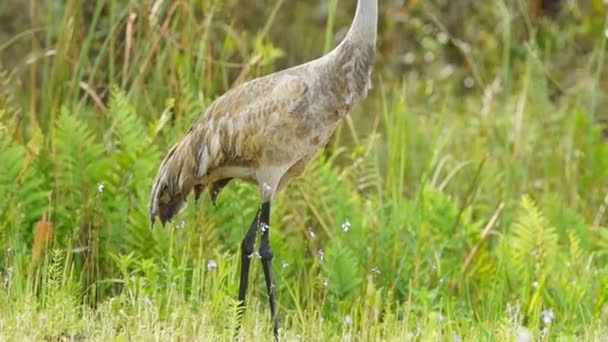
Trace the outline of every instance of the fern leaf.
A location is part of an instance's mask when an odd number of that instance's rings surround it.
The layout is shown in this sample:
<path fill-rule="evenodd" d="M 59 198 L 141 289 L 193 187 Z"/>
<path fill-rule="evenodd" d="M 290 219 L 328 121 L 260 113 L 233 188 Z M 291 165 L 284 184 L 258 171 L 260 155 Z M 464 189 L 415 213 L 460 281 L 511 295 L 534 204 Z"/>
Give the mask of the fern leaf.
<path fill-rule="evenodd" d="M 550 271 L 555 265 L 555 260 L 558 250 L 558 237 L 554 228 L 550 226 L 545 218 L 530 197 L 524 196 L 521 201 L 521 208 L 519 213 L 513 226 L 512 237 L 509 244 L 509 252 L 513 274 L 521 280 L 531 280 L 543 282 Z"/>
<path fill-rule="evenodd" d="M 358 273 L 359 266 L 358 261 L 351 250 L 341 244 L 339 240 L 333 240 L 327 251 L 325 261 L 323 264 L 323 268 L 329 279 L 329 290 L 335 295 L 340 298 L 344 298 L 354 293 L 359 287 L 362 281 L 361 277 Z"/>

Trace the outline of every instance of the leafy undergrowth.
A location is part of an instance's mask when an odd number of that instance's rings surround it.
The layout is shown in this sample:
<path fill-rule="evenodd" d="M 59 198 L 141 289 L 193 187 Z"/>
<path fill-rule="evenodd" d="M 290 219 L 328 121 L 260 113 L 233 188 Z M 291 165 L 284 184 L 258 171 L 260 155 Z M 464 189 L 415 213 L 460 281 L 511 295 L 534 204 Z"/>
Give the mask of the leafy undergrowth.
<path fill-rule="evenodd" d="M 304 175 L 290 184 L 274 201 L 270 231 L 283 340 L 317 341 L 498 340 L 608 340 L 608 142 L 601 104 L 608 103 L 602 88 L 605 81 L 605 19 L 585 15 L 569 1 L 562 18 L 531 20 L 520 6 L 500 1 L 479 5 L 462 29 L 451 31 L 439 24 L 431 2 L 415 3 L 382 8 L 381 36 L 373 91 L 338 130 L 330 145 L 312 161 Z M 268 340 L 272 334 L 260 262 L 252 262 L 250 294 L 240 330 L 237 300 L 239 244 L 259 204 L 256 188 L 236 181 L 221 193 L 216 207 L 205 197 L 189 206 L 167 227 L 151 227 L 147 211 L 150 184 L 165 150 L 186 131 L 191 121 L 214 97 L 235 83 L 274 70 L 286 53 L 271 44 L 289 20 L 282 0 L 257 21 L 238 11 L 239 1 L 176 2 L 151 8 L 107 0 L 80 7 L 76 1 L 48 8 L 52 16 L 38 18 L 49 29 L 44 40 L 31 30 L 33 52 L 8 72 L 0 72 L 0 319 L 0 340 L 233 340 Z M 330 47 L 345 15 L 332 0 L 324 15 L 328 27 L 313 29 Z M 258 32 L 225 25 L 231 14 L 257 22 Z M 406 30 L 420 35 L 419 44 L 388 44 Z M 294 51 L 321 51 L 320 44 L 303 38 Z M 470 27 L 479 27 L 478 41 L 464 43 Z M 426 66 L 397 62 L 416 60 L 416 54 L 425 56 Z M 451 66 L 456 47 L 465 63 Z M 406 45 L 414 54 L 394 57 Z M 577 43 L 588 47 L 572 54 Z M 487 27 L 490 18 L 500 27 Z"/>

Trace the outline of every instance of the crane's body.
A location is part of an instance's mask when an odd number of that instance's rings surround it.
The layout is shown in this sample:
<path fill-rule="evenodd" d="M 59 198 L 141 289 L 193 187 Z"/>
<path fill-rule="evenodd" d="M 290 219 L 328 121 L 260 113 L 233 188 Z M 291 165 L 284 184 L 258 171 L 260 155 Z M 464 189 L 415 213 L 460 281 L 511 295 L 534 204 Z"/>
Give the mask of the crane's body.
<path fill-rule="evenodd" d="M 238 178 L 258 184 L 263 204 L 243 241 L 243 254 L 253 249 L 256 227 L 262 223 L 267 225 L 271 200 L 277 192 L 285 186 L 291 178 L 299 176 L 312 158 L 327 142 L 342 118 L 347 115 L 355 103 L 366 96 L 369 87 L 375 51 L 377 23 L 377 0 L 359 0 L 354 21 L 344 40 L 328 54 L 311 62 L 250 81 L 234 88 L 215 100 L 195 121 L 184 138 L 171 148 L 161 165 L 152 188 L 150 211 L 152 222 L 158 216 L 163 224 L 171 219 L 185 203 L 188 195 L 194 191 L 197 198 L 205 188 L 209 191 L 214 202 L 217 195 L 231 179 Z M 244 300 L 249 261 L 243 258 L 239 299 Z M 261 253 L 267 243 L 267 230 L 263 231 Z M 266 277 L 270 295 L 272 282 Z M 274 319 L 274 300 L 271 296 L 271 305 Z"/>

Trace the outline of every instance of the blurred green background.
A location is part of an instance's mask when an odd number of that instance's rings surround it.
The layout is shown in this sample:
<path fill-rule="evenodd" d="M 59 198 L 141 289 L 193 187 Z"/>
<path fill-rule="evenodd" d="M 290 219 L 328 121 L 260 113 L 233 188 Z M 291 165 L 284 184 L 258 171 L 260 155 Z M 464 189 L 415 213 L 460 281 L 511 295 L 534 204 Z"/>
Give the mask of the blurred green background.
<path fill-rule="evenodd" d="M 380 0 L 379 40 L 372 91 L 338 129 L 327 148 L 278 196 L 273 207 L 271 237 L 283 339 L 311 341 L 342 340 L 603 340 L 608 338 L 608 151 L 608 73 L 605 67 L 608 30 L 605 2 L 564 0 L 428 1 Z M 236 182 L 222 193 L 215 208 L 207 197 L 183 211 L 172 225 L 150 229 L 147 211 L 150 183 L 164 154 L 208 104 L 235 84 L 318 57 L 335 46 L 347 31 L 356 5 L 356 0 L 220 0 L 132 1 L 104 0 L 3 0 L 0 7 L 0 340 L 232 340 L 238 323 L 238 249 L 259 202 L 255 187 Z M 267 341 L 271 334 L 261 267 L 254 262 L 249 304 L 238 339 Z"/>

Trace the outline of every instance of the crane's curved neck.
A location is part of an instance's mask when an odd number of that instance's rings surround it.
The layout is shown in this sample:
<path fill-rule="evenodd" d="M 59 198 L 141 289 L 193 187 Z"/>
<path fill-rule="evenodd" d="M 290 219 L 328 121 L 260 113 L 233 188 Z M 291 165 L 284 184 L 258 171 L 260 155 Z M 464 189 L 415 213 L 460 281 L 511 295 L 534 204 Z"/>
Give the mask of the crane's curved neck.
<path fill-rule="evenodd" d="M 328 86 L 333 99 L 340 99 L 340 103 L 349 109 L 357 100 L 365 97 L 371 85 L 371 76 L 375 53 L 377 30 L 378 0 L 358 0 L 356 13 L 352 24 L 347 34 L 343 40 L 332 52 L 321 58 L 316 63 L 324 74 L 323 83 Z M 345 115 L 348 110 L 342 111 Z"/>
<path fill-rule="evenodd" d="M 378 8 L 378 0 L 358 0 L 356 12 L 353 22 L 343 42 L 349 42 L 355 45 L 370 45 L 375 46 L 376 42 L 377 32 Z"/>

